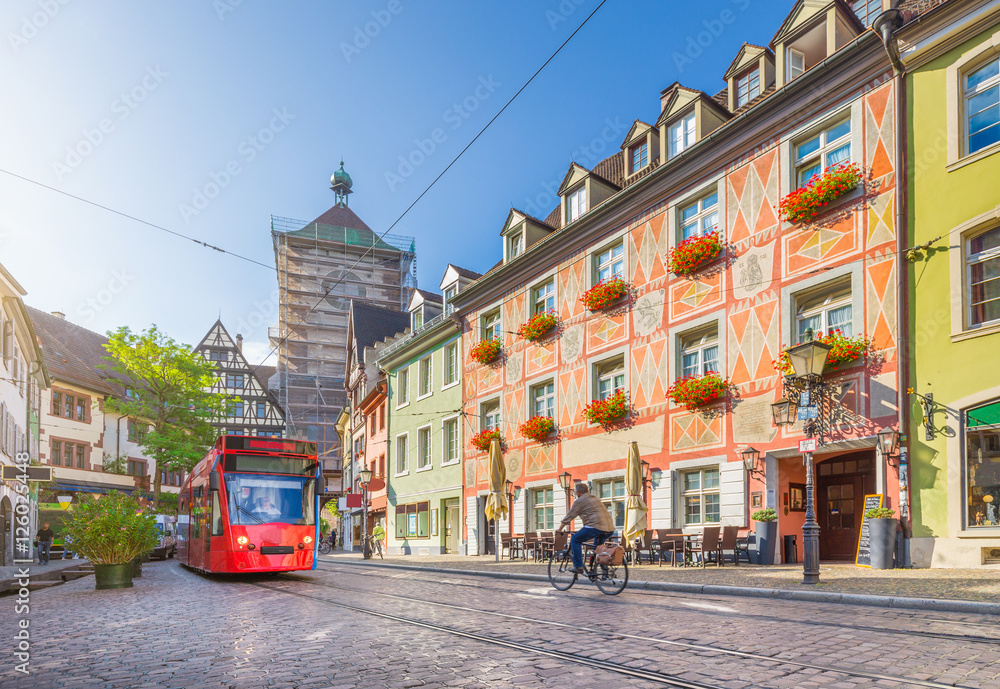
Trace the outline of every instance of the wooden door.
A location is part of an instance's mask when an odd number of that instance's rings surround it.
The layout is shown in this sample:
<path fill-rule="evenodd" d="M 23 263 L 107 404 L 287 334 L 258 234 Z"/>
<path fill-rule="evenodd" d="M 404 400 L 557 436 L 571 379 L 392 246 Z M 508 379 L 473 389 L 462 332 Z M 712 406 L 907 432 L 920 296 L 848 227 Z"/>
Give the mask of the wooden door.
<path fill-rule="evenodd" d="M 821 528 L 820 545 L 820 558 L 827 560 L 851 560 L 855 558 L 864 499 L 863 481 L 861 476 L 855 474 L 830 477 L 819 484 L 818 519 Z"/>

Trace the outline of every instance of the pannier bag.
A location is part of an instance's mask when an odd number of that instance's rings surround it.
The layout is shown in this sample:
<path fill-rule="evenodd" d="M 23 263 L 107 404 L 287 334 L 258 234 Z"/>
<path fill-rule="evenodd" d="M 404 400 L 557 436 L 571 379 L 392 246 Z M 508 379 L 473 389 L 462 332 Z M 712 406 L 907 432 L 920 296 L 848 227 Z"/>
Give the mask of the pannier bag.
<path fill-rule="evenodd" d="M 620 545 L 612 543 L 606 543 L 599 545 L 596 549 L 596 564 L 603 566 L 619 566 L 623 563 L 624 557 L 624 550 Z"/>

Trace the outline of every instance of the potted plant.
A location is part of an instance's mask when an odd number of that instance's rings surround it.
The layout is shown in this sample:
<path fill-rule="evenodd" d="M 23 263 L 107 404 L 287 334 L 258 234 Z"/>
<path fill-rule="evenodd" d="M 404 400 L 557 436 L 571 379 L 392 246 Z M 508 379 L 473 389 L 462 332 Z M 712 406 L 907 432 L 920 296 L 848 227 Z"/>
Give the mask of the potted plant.
<path fill-rule="evenodd" d="M 587 405 L 583 410 L 585 418 L 591 423 L 603 425 L 609 425 L 625 417 L 629 412 L 628 398 L 624 390 L 619 390 L 603 400 L 596 400 Z"/>
<path fill-rule="evenodd" d="M 600 281 L 580 297 L 580 301 L 591 311 L 600 311 L 616 303 L 629 292 L 630 286 L 624 279 L 618 276 L 613 276 Z"/>
<path fill-rule="evenodd" d="M 803 187 L 792 192 L 782 199 L 779 204 L 779 214 L 782 220 L 795 224 L 807 222 L 826 210 L 829 203 L 856 188 L 863 180 L 861 169 L 856 163 L 846 163 L 832 166 L 821 175 L 816 175 Z"/>
<path fill-rule="evenodd" d="M 473 347 L 470 352 L 471 358 L 478 363 L 485 365 L 490 363 L 497 358 L 502 350 L 502 340 L 498 337 L 489 339 L 482 340 Z"/>
<path fill-rule="evenodd" d="M 751 519 L 758 523 L 755 529 L 757 550 L 757 564 L 764 565 L 774 564 L 774 558 L 777 540 L 777 514 L 773 507 L 753 512 Z"/>
<path fill-rule="evenodd" d="M 470 442 L 473 447 L 482 452 L 487 452 L 493 439 L 503 440 L 499 429 L 484 429 L 473 436 Z"/>
<path fill-rule="evenodd" d="M 701 235 L 696 235 L 685 239 L 670 251 L 667 259 L 668 269 L 673 273 L 680 276 L 690 275 L 703 265 L 715 260 L 723 251 L 723 246 L 718 230 Z"/>
<path fill-rule="evenodd" d="M 519 327 L 517 332 L 519 336 L 526 340 L 533 341 L 539 340 L 546 336 L 558 324 L 558 319 L 553 310 L 546 311 L 537 313 L 526 322 Z"/>
<path fill-rule="evenodd" d="M 76 550 L 94 564 L 96 584 L 97 589 L 127 588 L 132 586 L 132 574 L 133 562 L 157 545 L 158 535 L 153 515 L 145 513 L 136 499 L 119 491 L 112 491 L 98 499 L 83 501 L 76 506 L 73 519 L 68 526 L 68 533 L 72 536 Z"/>
<path fill-rule="evenodd" d="M 826 336 L 820 333 L 813 339 L 832 346 L 826 360 L 825 369 L 832 370 L 837 370 L 843 365 L 849 365 L 864 356 L 872 347 L 872 340 L 862 335 L 850 337 L 844 335 L 840 329 L 830 330 Z M 773 362 L 775 369 L 786 376 L 794 372 L 788 355 L 786 346 L 781 352 L 778 359 Z"/>
<path fill-rule="evenodd" d="M 542 441 L 552 434 L 555 428 L 554 420 L 546 416 L 535 416 L 530 418 L 519 427 L 519 431 L 524 437 L 538 441 Z"/>
<path fill-rule="evenodd" d="M 678 380 L 668 388 L 666 396 L 674 402 L 684 406 L 693 411 L 704 405 L 714 402 L 722 398 L 729 386 L 729 381 L 722 378 L 718 372 L 710 372 L 703 375 L 691 375 Z"/>
<path fill-rule="evenodd" d="M 894 568 L 895 538 L 898 523 L 894 516 L 894 510 L 884 507 L 865 510 L 863 517 L 868 521 L 869 531 L 870 564 L 872 569 L 890 569 Z"/>

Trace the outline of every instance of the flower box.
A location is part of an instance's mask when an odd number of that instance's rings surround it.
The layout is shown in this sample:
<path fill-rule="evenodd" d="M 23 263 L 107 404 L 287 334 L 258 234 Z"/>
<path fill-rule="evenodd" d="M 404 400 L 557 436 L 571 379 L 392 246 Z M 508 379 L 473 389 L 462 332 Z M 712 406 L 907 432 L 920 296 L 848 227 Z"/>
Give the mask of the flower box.
<path fill-rule="evenodd" d="M 502 350 L 502 341 L 498 337 L 481 341 L 471 348 L 470 354 L 471 358 L 478 363 L 483 364 L 489 364 L 497 358 Z"/>
<path fill-rule="evenodd" d="M 830 331 L 827 335 L 819 334 L 814 337 L 815 341 L 831 345 L 832 349 L 828 354 L 825 366 L 825 370 L 836 370 L 841 366 L 855 361 L 864 356 L 872 345 L 872 340 L 861 335 L 850 337 L 843 336 L 841 329 Z M 788 376 L 794 372 L 785 347 L 782 351 L 778 359 L 773 362 L 776 371 Z"/>
<path fill-rule="evenodd" d="M 821 175 L 816 175 L 803 187 L 792 192 L 783 198 L 779 204 L 779 214 L 781 219 L 795 224 L 807 222 L 826 210 L 831 202 L 856 188 L 863 180 L 862 171 L 856 163 L 846 163 L 832 166 Z"/>
<path fill-rule="evenodd" d="M 710 372 L 703 375 L 693 375 L 677 380 L 668 390 L 666 394 L 669 399 L 692 410 L 721 399 L 725 394 L 729 386 L 729 381 L 724 379 L 717 372 Z"/>
<path fill-rule="evenodd" d="M 471 445 L 478 450 L 482 452 L 487 452 L 493 439 L 502 440 L 501 434 L 499 429 L 485 429 L 474 435 L 471 439 Z"/>
<path fill-rule="evenodd" d="M 702 266 L 718 258 L 724 248 L 718 231 L 713 231 L 701 236 L 693 236 L 680 242 L 677 246 L 670 251 L 667 259 L 668 269 L 676 275 L 684 276 L 689 275 Z"/>
<path fill-rule="evenodd" d="M 544 416 L 536 416 L 531 418 L 519 426 L 519 432 L 524 437 L 538 441 L 542 441 L 552 434 L 555 428 L 555 424 L 552 418 Z"/>
<path fill-rule="evenodd" d="M 624 418 L 629 413 L 628 398 L 624 391 L 620 390 L 606 399 L 593 401 L 584 408 L 584 416 L 591 423 L 607 425 Z"/>
<path fill-rule="evenodd" d="M 614 276 L 599 282 L 581 296 L 580 300 L 590 311 L 600 311 L 612 305 L 629 293 L 630 285 L 622 277 Z"/>
<path fill-rule="evenodd" d="M 532 341 L 536 341 L 541 339 L 556 327 L 558 319 L 553 310 L 548 311 L 542 312 L 536 314 L 518 328 L 518 335 L 526 340 Z"/>

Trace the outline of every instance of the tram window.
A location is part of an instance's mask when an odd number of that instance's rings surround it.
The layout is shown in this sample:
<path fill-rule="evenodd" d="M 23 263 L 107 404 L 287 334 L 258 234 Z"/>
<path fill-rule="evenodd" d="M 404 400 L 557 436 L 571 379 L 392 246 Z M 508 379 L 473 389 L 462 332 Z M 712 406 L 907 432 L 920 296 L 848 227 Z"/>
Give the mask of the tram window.
<path fill-rule="evenodd" d="M 276 522 L 293 524 L 310 525 L 315 523 L 314 507 L 315 479 L 288 475 L 282 476 L 235 473 L 226 472 L 225 477 L 231 523 L 235 525 L 250 525 Z"/>
<path fill-rule="evenodd" d="M 219 491 L 212 491 L 213 498 L 212 507 L 212 522 L 213 526 L 212 531 L 212 536 L 219 536 L 223 535 L 223 524 L 222 513 L 220 504 Z"/>

